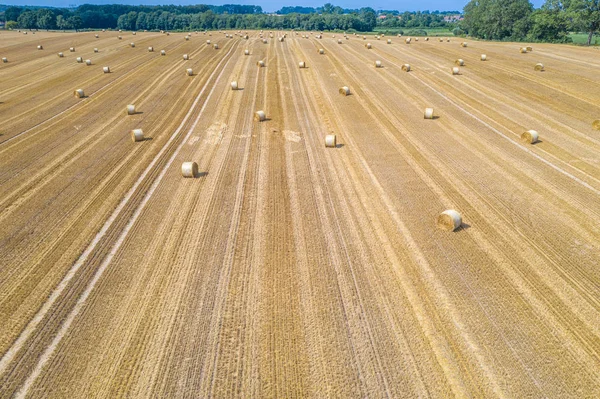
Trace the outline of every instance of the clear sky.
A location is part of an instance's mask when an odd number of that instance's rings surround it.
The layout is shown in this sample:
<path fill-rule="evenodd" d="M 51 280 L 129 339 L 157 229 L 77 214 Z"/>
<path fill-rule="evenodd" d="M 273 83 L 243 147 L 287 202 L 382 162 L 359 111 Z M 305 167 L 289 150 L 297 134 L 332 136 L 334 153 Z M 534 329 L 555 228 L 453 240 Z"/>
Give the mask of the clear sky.
<path fill-rule="evenodd" d="M 381 9 L 387 9 L 403 11 L 432 10 L 438 10 L 442 11 L 451 10 L 461 10 L 469 0 L 379 0 L 375 1 L 361 0 L 341 0 L 337 1 L 317 0 L 233 0 L 222 1 L 206 0 L 125 0 L 7 0 L 0 0 L 0 4 L 25 5 L 39 5 L 60 7 L 73 6 L 77 6 L 83 4 L 121 4 L 138 5 L 142 4 L 149 5 L 172 4 L 184 5 L 197 4 L 209 4 L 213 5 L 232 4 L 258 5 L 262 7 L 264 11 L 275 11 L 279 9 L 283 6 L 298 6 L 317 7 L 329 2 L 337 6 L 354 9 L 369 6 L 376 10 Z M 542 5 L 544 0 L 533 0 L 532 3 L 537 7 Z"/>

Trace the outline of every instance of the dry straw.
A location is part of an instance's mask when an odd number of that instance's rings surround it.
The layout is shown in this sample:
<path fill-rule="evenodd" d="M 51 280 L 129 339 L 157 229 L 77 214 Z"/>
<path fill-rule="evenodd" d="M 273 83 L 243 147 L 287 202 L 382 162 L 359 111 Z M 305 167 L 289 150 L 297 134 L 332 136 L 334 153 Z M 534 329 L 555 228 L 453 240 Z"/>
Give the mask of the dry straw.
<path fill-rule="evenodd" d="M 325 144 L 326 148 L 335 148 L 336 146 L 336 135 L 326 135 L 325 140 Z"/>
<path fill-rule="evenodd" d="M 250 54 L 249 50 L 245 50 L 244 53 L 244 55 L 250 55 Z"/>
<path fill-rule="evenodd" d="M 188 54 L 184 54 L 183 56 L 183 60 L 189 60 L 189 55 Z"/>
<path fill-rule="evenodd" d="M 318 53 L 322 55 L 324 54 L 324 48 L 323 50 L 322 48 L 318 50 Z"/>
<path fill-rule="evenodd" d="M 481 61 L 487 61 L 487 55 L 485 54 L 481 54 Z"/>
<path fill-rule="evenodd" d="M 209 45 L 211 44 L 211 40 L 207 40 L 206 42 L 208 46 Z"/>
<path fill-rule="evenodd" d="M 78 89 L 74 91 L 74 96 L 78 98 L 83 98 L 85 96 L 84 91 L 83 89 Z"/>
<path fill-rule="evenodd" d="M 402 66 L 402 70 L 406 72 L 408 72 L 412 69 L 411 68 L 410 64 L 403 64 Z"/>
<path fill-rule="evenodd" d="M 59 52 L 58 55 L 58 57 L 62 57 L 60 58 L 64 57 L 64 54 L 61 52 Z"/>
<path fill-rule="evenodd" d="M 90 59 L 86 59 L 88 60 L 85 60 L 85 64 L 88 66 L 92 65 L 92 61 Z"/>
<path fill-rule="evenodd" d="M 538 132 L 534 130 L 529 130 L 523 133 L 522 132 L 521 139 L 522 141 L 529 144 L 533 144 L 537 142 L 539 138 Z"/>
<path fill-rule="evenodd" d="M 544 70 L 544 65 L 541 63 L 537 63 L 534 68 L 535 71 L 544 71 L 545 69 Z"/>
<path fill-rule="evenodd" d="M 74 47 L 70 47 L 69 50 L 71 52 L 75 52 L 75 48 Z"/>
<path fill-rule="evenodd" d="M 37 48 L 39 50 L 43 50 L 43 46 L 42 45 L 38 45 Z"/>
<path fill-rule="evenodd" d="M 219 49 L 219 46 L 216 42 L 213 47 L 215 48 L 213 49 Z"/>
<path fill-rule="evenodd" d="M 596 130 L 600 130 L 600 120 L 595 120 L 592 124 L 592 128 Z"/>
<path fill-rule="evenodd" d="M 376 60 L 374 64 L 376 68 L 381 68 L 382 66 L 382 64 L 380 60 Z"/>
<path fill-rule="evenodd" d="M 187 75 L 189 76 L 193 76 L 193 70 L 190 68 L 189 67 L 186 71 Z"/>
<path fill-rule="evenodd" d="M 130 131 L 131 137 L 133 142 L 137 142 L 145 140 L 144 139 L 144 135 L 142 129 L 135 129 Z"/>
<path fill-rule="evenodd" d="M 410 44 L 411 42 L 411 38 L 406 38 L 405 41 L 406 44 Z"/>
<path fill-rule="evenodd" d="M 5 57 L 3 57 L 2 60 L 3 63 L 8 63 L 8 59 Z"/>
<path fill-rule="evenodd" d="M 424 119 L 433 119 L 434 113 L 434 109 L 432 108 L 426 108 L 424 114 Z"/>
<path fill-rule="evenodd" d="M 103 66 L 103 73 L 110 73 L 110 68 L 109 66 L 105 66 L 104 68 Z"/>
<path fill-rule="evenodd" d="M 520 53 L 527 53 L 527 48 L 525 47 L 521 47 L 520 49 Z"/>
<path fill-rule="evenodd" d="M 232 81 L 231 84 L 231 89 L 234 90 L 238 90 L 238 85 L 237 81 Z"/>
<path fill-rule="evenodd" d="M 122 40 L 122 36 L 118 36 L 118 39 L 121 40 Z"/>
<path fill-rule="evenodd" d="M 182 176 L 185 178 L 195 178 L 198 174 L 198 164 L 195 162 L 184 162 L 182 165 L 181 172 L 182 170 Z"/>
<path fill-rule="evenodd" d="M 83 63 L 83 61 L 82 57 L 77 57 L 76 59 L 77 63 Z"/>
<path fill-rule="evenodd" d="M 387 42 L 387 44 L 392 44 L 392 43 L 391 39 L 388 39 Z"/>
<path fill-rule="evenodd" d="M 300 61 L 302 62 L 299 62 L 299 68 L 306 68 L 306 63 L 304 61 Z"/>
<path fill-rule="evenodd" d="M 464 60 L 462 59 L 458 59 L 455 61 L 455 65 L 460 66 L 464 66 Z"/>
<path fill-rule="evenodd" d="M 344 86 L 339 89 L 339 93 L 344 96 L 346 96 L 350 95 L 350 91 L 349 87 L 345 86 Z"/>
<path fill-rule="evenodd" d="M 257 62 L 257 66 L 259 67 L 263 67 L 265 66 L 264 61 L 260 60 Z"/>
<path fill-rule="evenodd" d="M 128 104 L 126 108 L 127 115 L 134 115 L 135 113 L 135 105 L 131 104 Z"/>
<path fill-rule="evenodd" d="M 372 44 L 371 43 L 367 43 L 366 46 L 367 49 L 372 49 Z"/>
<path fill-rule="evenodd" d="M 461 45 L 461 47 L 466 48 L 468 46 L 467 42 L 462 42 Z"/>
<path fill-rule="evenodd" d="M 338 39 L 337 43 L 340 44 L 342 44 L 342 40 L 340 39 Z"/>
<path fill-rule="evenodd" d="M 154 50 L 152 46 L 148 47 L 148 52 L 153 52 Z"/>
<path fill-rule="evenodd" d="M 266 115 L 264 111 L 260 110 L 255 113 L 254 120 L 258 122 L 262 122 L 266 120 Z"/>
<path fill-rule="evenodd" d="M 98 48 L 95 48 L 93 49 L 94 53 L 98 53 L 99 52 Z"/>
<path fill-rule="evenodd" d="M 133 49 L 135 47 L 135 43 L 133 42 L 131 42 L 130 45 Z"/>
<path fill-rule="evenodd" d="M 99 35 L 97 34 L 95 34 L 95 38 L 99 38 Z"/>
<path fill-rule="evenodd" d="M 460 227 L 462 223 L 462 218 L 460 214 L 455 210 L 446 210 L 439 215 L 437 219 L 437 227 L 440 229 L 451 232 L 454 231 Z"/>
<path fill-rule="evenodd" d="M 527 46 L 526 49 L 528 52 L 532 52 L 533 50 L 534 49 L 530 46 Z"/>
<path fill-rule="evenodd" d="M 459 75 L 460 73 L 460 69 L 457 67 L 453 67 L 452 70 L 452 75 Z"/>
<path fill-rule="evenodd" d="M 162 55 L 160 56 L 165 56 L 166 55 L 166 51 L 165 50 L 161 50 L 160 54 Z"/>

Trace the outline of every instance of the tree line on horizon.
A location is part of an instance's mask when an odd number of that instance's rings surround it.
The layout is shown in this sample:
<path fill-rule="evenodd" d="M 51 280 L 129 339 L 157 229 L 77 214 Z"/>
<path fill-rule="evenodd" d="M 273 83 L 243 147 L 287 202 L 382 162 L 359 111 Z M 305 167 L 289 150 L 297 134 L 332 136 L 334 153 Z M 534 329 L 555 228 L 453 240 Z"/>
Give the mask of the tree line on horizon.
<path fill-rule="evenodd" d="M 95 29 L 108 28 L 130 30 L 199 30 L 222 29 L 269 29 L 338 30 L 368 32 L 375 29 L 418 28 L 430 28 L 447 27 L 456 35 L 463 35 L 490 40 L 570 42 L 569 32 L 588 32 L 588 46 L 600 28 L 600 0 L 546 0 L 540 9 L 535 9 L 529 0 L 472 0 L 463 8 L 464 19 L 458 22 L 446 21 L 444 17 L 459 12 L 420 12 L 376 11 L 369 7 L 354 10 L 341 8 L 328 3 L 321 7 L 283 7 L 274 14 L 265 14 L 260 6 L 247 5 L 139 6 L 117 5 L 82 5 L 76 8 L 24 7 L 9 6 L 3 11 L 7 29 Z"/>

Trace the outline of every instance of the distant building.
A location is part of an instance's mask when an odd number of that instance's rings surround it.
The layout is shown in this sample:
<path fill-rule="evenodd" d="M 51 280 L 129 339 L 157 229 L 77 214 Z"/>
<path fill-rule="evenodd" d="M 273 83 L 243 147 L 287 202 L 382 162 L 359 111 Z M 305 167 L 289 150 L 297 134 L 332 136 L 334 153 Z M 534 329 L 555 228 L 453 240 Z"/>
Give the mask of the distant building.
<path fill-rule="evenodd" d="M 447 22 L 455 22 L 463 20 L 463 16 L 459 14 L 455 15 L 452 15 L 444 16 L 444 21 Z"/>

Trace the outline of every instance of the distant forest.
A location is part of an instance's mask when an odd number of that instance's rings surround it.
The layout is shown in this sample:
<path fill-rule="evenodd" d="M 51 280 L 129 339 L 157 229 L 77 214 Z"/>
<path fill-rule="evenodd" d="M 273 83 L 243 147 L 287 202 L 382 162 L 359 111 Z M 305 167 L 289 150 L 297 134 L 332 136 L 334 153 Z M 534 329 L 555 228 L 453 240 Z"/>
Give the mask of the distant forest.
<path fill-rule="evenodd" d="M 263 13 L 261 6 L 243 5 L 234 5 L 212 6 L 208 5 L 174 6 L 82 5 L 74 9 L 58 8 L 6 7 L 3 19 L 0 12 L 0 19 L 7 21 L 7 28 L 36 29 L 96 29 L 107 28 L 131 30 L 192 30 L 215 29 L 290 29 L 313 30 L 340 30 L 368 32 L 379 26 L 388 28 L 415 27 L 423 28 L 432 27 L 443 27 L 449 25 L 444 20 L 445 13 L 418 12 L 401 14 L 397 11 L 377 12 L 369 7 L 353 10 L 342 9 L 329 3 L 320 8 L 296 7 L 284 7 L 274 14 Z"/>
<path fill-rule="evenodd" d="M 264 13 L 260 6 L 245 5 L 143 6 L 111 5 L 82 5 L 76 8 L 55 8 L 0 6 L 0 20 L 6 21 L 5 29 L 96 29 L 107 28 L 133 30 L 193 30 L 216 29 L 271 29 L 336 30 L 369 32 L 375 29 L 397 31 L 401 28 L 417 29 L 436 28 L 446 28 L 456 34 L 491 40 L 558 42 L 570 42 L 570 32 L 586 32 L 588 46 L 600 29 L 600 0 L 546 0 L 542 7 L 535 9 L 529 0 L 471 0 L 461 12 L 420 12 L 376 11 L 369 7 L 354 10 L 341 8 L 328 3 L 321 7 L 284 7 L 273 14 Z"/>

